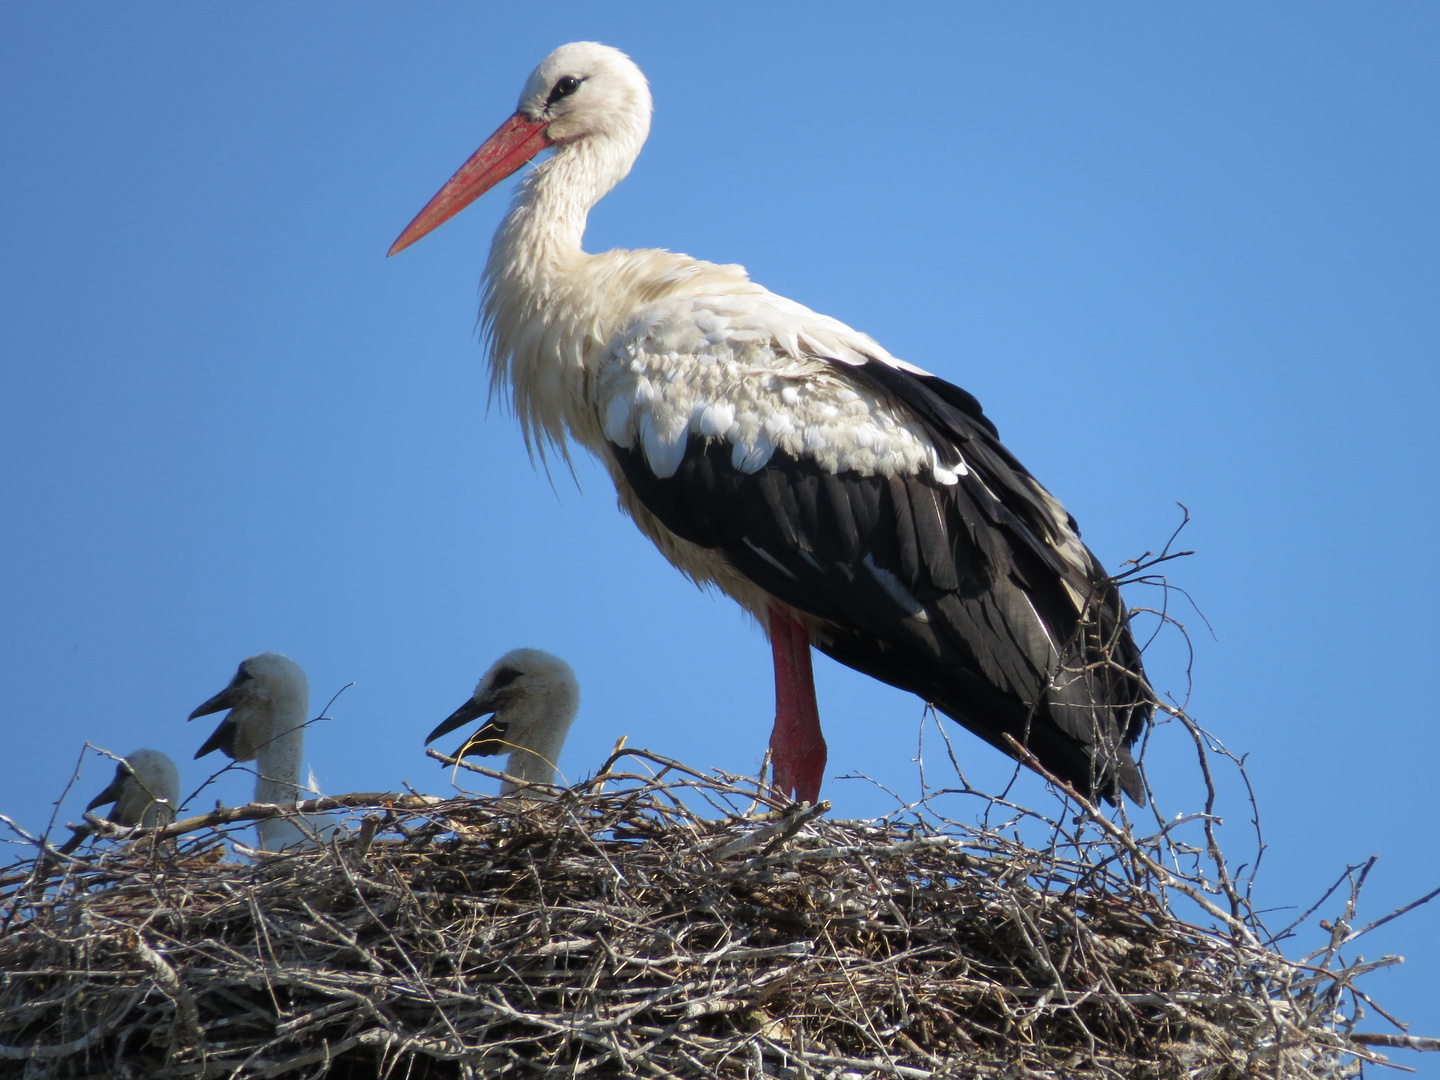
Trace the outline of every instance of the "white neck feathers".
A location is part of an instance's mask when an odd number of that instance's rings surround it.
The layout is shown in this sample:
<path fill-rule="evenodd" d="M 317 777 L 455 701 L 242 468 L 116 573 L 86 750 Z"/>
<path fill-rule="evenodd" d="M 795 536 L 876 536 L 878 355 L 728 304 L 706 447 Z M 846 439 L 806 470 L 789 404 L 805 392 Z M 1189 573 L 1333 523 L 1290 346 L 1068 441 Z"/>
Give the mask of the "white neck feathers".
<path fill-rule="evenodd" d="M 599 424 L 588 415 L 584 398 L 584 373 L 595 349 L 609 341 L 615 331 L 609 313 L 630 311 L 636 274 L 616 271 L 615 258 L 637 253 L 611 252 L 609 257 L 590 256 L 581 247 L 588 214 L 595 203 L 628 173 L 648 132 L 648 108 L 635 123 L 562 145 L 524 178 L 493 241 L 483 283 L 482 322 L 490 341 L 491 393 L 513 406 L 530 452 L 543 458 L 547 442 L 564 452 L 567 430 L 591 449 L 599 438 Z"/>
<path fill-rule="evenodd" d="M 291 805 L 299 801 L 305 725 L 308 718 L 308 687 L 301 675 L 301 680 L 288 680 L 275 686 L 270 695 L 267 723 L 268 738 L 258 749 L 255 761 L 256 775 L 253 798 L 255 802 Z M 262 849 L 272 851 L 303 841 L 304 833 L 291 821 L 277 818 L 259 822 L 258 829 Z"/>
<path fill-rule="evenodd" d="M 508 703 L 498 712 L 496 719 L 506 723 L 506 741 L 514 747 L 504 769 L 508 778 L 502 784 L 501 795 L 510 794 L 522 783 L 552 784 L 556 782 L 558 760 L 579 705 L 579 690 L 573 676 L 567 679 L 555 679 Z"/>

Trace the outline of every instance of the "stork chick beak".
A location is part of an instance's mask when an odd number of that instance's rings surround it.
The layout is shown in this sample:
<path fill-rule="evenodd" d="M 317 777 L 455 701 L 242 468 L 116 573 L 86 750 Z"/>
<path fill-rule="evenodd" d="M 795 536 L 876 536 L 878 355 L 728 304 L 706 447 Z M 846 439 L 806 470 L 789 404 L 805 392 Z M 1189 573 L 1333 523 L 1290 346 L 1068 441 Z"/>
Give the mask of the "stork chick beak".
<path fill-rule="evenodd" d="M 546 132 L 548 121 L 536 121 L 518 110 L 469 158 L 403 231 L 388 251 L 387 256 L 393 256 L 451 218 L 491 188 L 512 174 L 541 151 L 554 144 Z"/>
<path fill-rule="evenodd" d="M 509 721 L 493 716 L 455 752 L 457 757 L 480 756 L 491 756 L 502 752 L 507 745 L 503 741 L 509 726 Z M 496 711 L 498 703 L 494 695 L 488 693 L 480 697 L 473 697 L 437 726 L 427 738 L 426 744 L 464 724 Z"/>
<path fill-rule="evenodd" d="M 434 729 L 425 740 L 427 744 L 465 724 L 495 711 L 496 704 L 488 694 L 483 697 L 473 697 L 457 709 Z"/>
<path fill-rule="evenodd" d="M 236 685 L 232 684 L 200 705 L 186 718 L 191 721 L 202 716 L 209 715 L 227 709 L 232 709 L 240 702 L 241 698 L 240 690 Z"/>
<path fill-rule="evenodd" d="M 220 692 L 197 707 L 187 719 L 191 721 L 199 717 L 234 708 L 245 698 L 237 675 L 237 680 Z M 233 717 L 227 716 L 197 752 L 194 756 L 197 760 L 219 748 L 232 757 L 239 728 Z"/>
<path fill-rule="evenodd" d="M 231 716 L 227 716 L 197 752 L 193 757 L 198 760 L 217 749 L 221 750 L 231 757 L 235 757 L 235 747 L 239 731 L 238 725 Z"/>
<path fill-rule="evenodd" d="M 114 778 L 110 785 L 92 800 L 86 808 L 86 812 L 90 812 L 101 806 L 117 802 L 121 796 L 123 783 L 126 777 L 123 767 L 118 767 Z"/>

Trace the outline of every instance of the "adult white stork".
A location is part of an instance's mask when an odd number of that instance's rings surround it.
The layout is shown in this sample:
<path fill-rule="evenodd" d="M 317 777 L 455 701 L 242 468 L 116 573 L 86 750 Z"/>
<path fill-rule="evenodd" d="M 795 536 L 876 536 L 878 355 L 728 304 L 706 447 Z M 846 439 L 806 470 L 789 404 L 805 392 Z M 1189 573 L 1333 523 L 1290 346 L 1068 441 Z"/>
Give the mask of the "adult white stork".
<path fill-rule="evenodd" d="M 426 743 L 484 716 L 491 717 L 456 751 L 459 756 L 491 756 L 510 751 L 500 794 L 507 795 L 528 784 L 554 784 L 557 761 L 579 706 L 580 691 L 572 669 L 564 660 L 540 649 L 523 648 L 512 650 L 495 662 L 480 679 L 471 697 L 431 732 Z"/>
<path fill-rule="evenodd" d="M 774 656 L 777 708 L 771 743 L 777 786 L 803 800 L 817 799 L 826 757 L 810 669 L 810 645 L 854 668 L 919 695 L 1004 752 L 1014 754 L 1006 735 L 1025 745 L 1044 767 L 1087 794 L 1144 796 L 1131 750 L 1154 705 L 1119 596 L 1064 509 L 1001 444 L 994 426 L 971 394 L 892 356 L 870 337 L 752 283 L 743 270 L 657 249 L 586 254 L 581 245 L 588 212 L 630 170 L 648 134 L 652 102 L 645 77 L 624 53 L 592 42 L 557 48 L 529 76 L 516 111 L 457 172 L 396 240 L 390 255 L 410 245 L 541 152 L 555 151 L 523 180 L 492 245 L 484 280 L 483 316 L 490 342 L 492 389 L 513 404 L 531 453 L 573 438 L 606 463 L 624 509 L 670 561 L 697 583 L 718 585 L 767 627 Z"/>

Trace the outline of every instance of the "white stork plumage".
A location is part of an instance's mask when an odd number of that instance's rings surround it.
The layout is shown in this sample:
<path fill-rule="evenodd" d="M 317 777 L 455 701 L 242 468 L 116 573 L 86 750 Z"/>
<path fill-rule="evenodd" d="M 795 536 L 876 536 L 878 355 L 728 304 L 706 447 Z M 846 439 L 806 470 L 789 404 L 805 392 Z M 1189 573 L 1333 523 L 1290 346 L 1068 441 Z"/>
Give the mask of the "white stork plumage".
<path fill-rule="evenodd" d="M 629 57 L 603 44 L 575 43 L 558 48 L 531 73 L 515 112 L 460 169 L 395 241 L 391 255 L 419 239 L 546 148 L 554 152 L 525 177 L 495 237 L 485 272 L 483 317 L 490 341 L 492 389 L 513 404 L 531 452 L 574 439 L 605 463 L 618 490 L 620 506 L 680 571 L 733 597 L 768 630 L 775 664 L 777 712 L 771 743 L 777 786 L 803 800 L 817 799 L 826 758 L 810 668 L 811 644 L 849 666 L 917 694 L 1013 757 L 1006 735 L 1026 746 L 1044 767 L 1089 795 L 1144 797 L 1131 747 L 1154 704 L 1119 596 L 1064 509 L 1000 443 L 994 426 L 971 394 L 892 356 L 868 336 L 753 284 L 743 270 L 657 249 L 586 254 L 581 243 L 589 209 L 631 169 L 648 133 L 652 103 L 646 79 Z"/>
<path fill-rule="evenodd" d="M 509 752 L 501 795 L 511 794 L 526 784 L 554 784 L 559 756 L 579 707 L 579 685 L 567 662 L 541 649 L 523 648 L 512 650 L 495 662 L 481 677 L 471 697 L 442 722 L 426 737 L 427 744 L 467 723 L 489 715 L 489 719 L 456 751 L 459 756 L 490 756 Z"/>
<path fill-rule="evenodd" d="M 299 801 L 305 725 L 308 717 L 308 681 L 301 666 L 282 654 L 267 652 L 243 659 L 227 687 L 200 705 L 189 715 L 188 720 L 226 710 L 230 712 L 194 756 L 198 759 L 218 749 L 237 762 L 255 761 L 254 802 L 290 806 Z M 257 825 L 261 850 L 274 851 L 305 842 L 310 838 L 294 821 L 280 817 L 263 820 Z"/>

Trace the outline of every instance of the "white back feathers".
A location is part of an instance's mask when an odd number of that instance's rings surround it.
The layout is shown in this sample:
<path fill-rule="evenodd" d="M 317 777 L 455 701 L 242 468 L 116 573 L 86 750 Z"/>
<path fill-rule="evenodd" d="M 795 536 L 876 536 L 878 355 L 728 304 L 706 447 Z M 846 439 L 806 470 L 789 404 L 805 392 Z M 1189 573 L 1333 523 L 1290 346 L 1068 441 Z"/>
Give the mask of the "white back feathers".
<path fill-rule="evenodd" d="M 542 650 L 523 648 L 506 653 L 482 676 L 471 698 L 431 732 L 426 743 L 485 715 L 492 717 L 459 749 L 458 756 L 489 756 L 511 751 L 504 770 L 508 778 L 502 785 L 501 795 L 509 794 L 525 783 L 554 784 L 556 764 L 579 705 L 579 686 L 571 668 L 564 660 Z"/>

